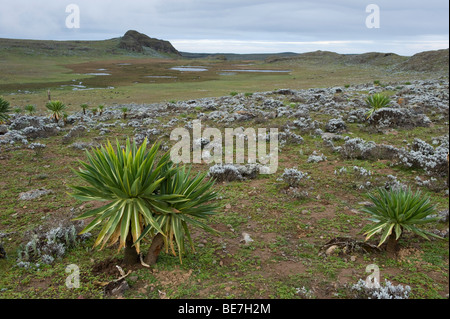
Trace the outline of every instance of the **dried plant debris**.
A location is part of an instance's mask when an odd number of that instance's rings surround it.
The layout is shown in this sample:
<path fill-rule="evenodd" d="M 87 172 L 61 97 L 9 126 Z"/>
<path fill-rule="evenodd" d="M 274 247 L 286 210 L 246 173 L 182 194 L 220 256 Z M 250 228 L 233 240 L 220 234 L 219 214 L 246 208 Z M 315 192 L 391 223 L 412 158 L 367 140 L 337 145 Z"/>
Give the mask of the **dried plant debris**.
<path fill-rule="evenodd" d="M 381 250 L 375 245 L 373 245 L 366 242 L 359 241 L 352 238 L 341 237 L 337 237 L 332 239 L 322 246 L 319 252 L 319 256 L 323 256 L 338 255 L 342 256 L 354 253 L 365 253 L 363 254 L 374 252 L 378 252 Z"/>

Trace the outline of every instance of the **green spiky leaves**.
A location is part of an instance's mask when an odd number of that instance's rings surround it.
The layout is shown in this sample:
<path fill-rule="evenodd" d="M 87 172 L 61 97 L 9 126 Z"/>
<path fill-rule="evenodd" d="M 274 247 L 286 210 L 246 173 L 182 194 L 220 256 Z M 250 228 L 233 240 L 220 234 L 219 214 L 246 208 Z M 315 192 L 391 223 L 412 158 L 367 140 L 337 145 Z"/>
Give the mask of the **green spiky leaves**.
<path fill-rule="evenodd" d="M 104 206 L 88 211 L 76 219 L 94 218 L 82 232 L 88 232 L 100 225 L 103 226 L 93 246 L 108 244 L 112 245 L 119 240 L 119 249 L 125 247 L 127 236 L 131 234 L 136 250 L 140 252 L 140 241 L 148 235 L 153 235 L 160 233 L 165 236 L 166 250 L 170 247 L 175 255 L 175 244 L 180 254 L 184 252 L 184 238 L 190 239 L 187 224 L 203 227 L 206 231 L 212 229 L 198 220 L 206 217 L 214 213 L 214 206 L 207 203 L 215 198 L 216 194 L 208 190 L 212 185 L 212 181 L 204 182 L 205 174 L 191 178 L 189 173 L 185 169 L 174 166 L 167 153 L 158 158 L 159 143 L 154 145 L 147 149 L 147 140 L 138 148 L 134 142 L 127 141 L 125 147 L 121 147 L 117 141 L 115 149 L 109 141 L 105 146 L 87 151 L 87 162 L 80 162 L 82 168 L 74 172 L 89 186 L 71 186 L 75 191 L 72 196 L 83 201 L 97 201 L 108 202 Z"/>
<path fill-rule="evenodd" d="M 373 114 L 376 110 L 386 107 L 388 107 L 391 101 L 390 98 L 382 94 L 378 93 L 366 97 L 365 101 L 370 108 L 370 109 L 367 113 L 367 119 L 369 119 Z"/>
<path fill-rule="evenodd" d="M 420 190 L 414 193 L 409 189 L 405 190 L 401 189 L 388 191 L 383 188 L 378 188 L 376 194 L 369 194 L 368 197 L 374 205 L 361 210 L 371 215 L 370 221 L 375 222 L 365 233 L 367 240 L 377 233 L 381 233 L 381 238 L 379 244 L 380 247 L 393 232 L 397 241 L 402 234 L 403 230 L 408 230 L 428 240 L 430 236 L 440 238 L 440 237 L 432 233 L 419 228 L 417 225 L 421 225 L 437 220 L 430 217 L 435 211 L 435 206 L 431 204 L 429 197 L 423 196 Z"/>
<path fill-rule="evenodd" d="M 57 121 L 62 117 L 63 113 L 66 108 L 66 106 L 63 102 L 59 101 L 50 101 L 44 106 L 53 114 L 51 115 L 55 122 L 59 122 Z"/>
<path fill-rule="evenodd" d="M 8 112 L 11 112 L 10 105 L 10 103 L 6 100 L 1 97 L 0 98 L 0 123 L 7 120 L 9 117 Z"/>

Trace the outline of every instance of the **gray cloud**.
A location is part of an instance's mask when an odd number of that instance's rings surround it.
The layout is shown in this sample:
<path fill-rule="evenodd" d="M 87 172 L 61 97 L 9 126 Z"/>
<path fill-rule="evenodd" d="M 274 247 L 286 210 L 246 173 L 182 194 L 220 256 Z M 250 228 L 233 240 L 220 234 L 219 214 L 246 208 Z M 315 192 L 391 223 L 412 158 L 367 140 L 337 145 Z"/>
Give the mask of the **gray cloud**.
<path fill-rule="evenodd" d="M 303 52 L 317 49 L 335 51 L 344 53 L 373 51 L 394 52 L 407 55 L 426 50 L 448 47 L 449 4 L 446 0 L 412 1 L 401 0 L 393 1 L 330 0 L 312 1 L 284 0 L 274 1 L 248 0 L 209 1 L 205 0 L 135 0 L 131 1 L 101 0 L 92 1 L 84 0 L 71 0 L 67 2 L 56 0 L 41 1 L 31 0 L 16 0 L 2 3 L 0 14 L 0 37 L 62 40 L 67 39 L 89 40 L 110 38 L 120 36 L 128 29 L 134 29 L 154 37 L 170 40 L 181 50 L 193 50 L 200 52 L 247 52 L 254 50 L 261 52 L 275 52 L 288 51 Z M 81 29 L 67 29 L 64 24 L 67 14 L 64 7 L 72 2 L 80 7 Z M 380 8 L 380 29 L 368 29 L 365 24 L 366 15 L 365 8 L 369 3 L 376 3 Z"/>

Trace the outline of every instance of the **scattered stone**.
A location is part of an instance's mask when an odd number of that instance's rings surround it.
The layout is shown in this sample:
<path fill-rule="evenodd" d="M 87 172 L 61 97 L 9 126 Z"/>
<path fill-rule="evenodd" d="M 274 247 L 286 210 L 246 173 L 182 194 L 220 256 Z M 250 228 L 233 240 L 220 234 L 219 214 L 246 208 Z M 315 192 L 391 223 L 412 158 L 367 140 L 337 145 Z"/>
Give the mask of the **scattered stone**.
<path fill-rule="evenodd" d="M 326 255 L 329 256 L 333 255 L 334 253 L 338 248 L 338 246 L 337 245 L 333 245 L 329 247 L 328 247 L 325 252 Z"/>
<path fill-rule="evenodd" d="M 0 135 L 6 134 L 8 131 L 8 127 L 5 125 L 0 125 Z"/>
<path fill-rule="evenodd" d="M 242 234 L 243 239 L 242 237 L 241 242 L 243 242 L 247 245 L 254 241 L 250 236 L 248 233 L 244 232 Z"/>
<path fill-rule="evenodd" d="M 33 200 L 51 193 L 53 193 L 53 191 L 52 190 L 42 189 L 38 189 L 34 190 L 31 190 L 27 192 L 23 192 L 19 194 L 19 200 L 27 201 L 29 200 Z"/>

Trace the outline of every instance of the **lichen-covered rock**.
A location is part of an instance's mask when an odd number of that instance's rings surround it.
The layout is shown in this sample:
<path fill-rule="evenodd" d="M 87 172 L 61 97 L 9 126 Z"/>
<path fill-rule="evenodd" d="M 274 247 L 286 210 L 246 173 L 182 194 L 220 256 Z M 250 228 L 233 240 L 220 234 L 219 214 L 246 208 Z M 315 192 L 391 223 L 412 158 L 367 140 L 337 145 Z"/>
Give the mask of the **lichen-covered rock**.
<path fill-rule="evenodd" d="M 53 193 L 53 191 L 52 190 L 42 189 L 38 189 L 34 190 L 31 190 L 27 192 L 23 192 L 19 194 L 19 200 L 27 201 L 29 200 L 33 200 L 48 194 Z"/>
<path fill-rule="evenodd" d="M 414 112 L 410 109 L 402 108 L 382 108 L 375 111 L 372 115 L 368 120 L 368 123 L 372 126 L 378 129 L 389 128 L 402 128 L 411 129 L 417 127 L 429 127 L 432 123 L 430 119 L 424 114 Z"/>
<path fill-rule="evenodd" d="M 353 159 L 368 159 L 372 160 L 383 159 L 393 159 L 397 157 L 399 150 L 391 145 L 377 144 L 375 142 L 371 141 L 368 142 L 360 138 L 347 138 L 343 146 L 338 150 L 344 158 Z"/>
<path fill-rule="evenodd" d="M 6 134 L 8 131 L 8 127 L 5 125 L 0 125 L 0 135 Z"/>

